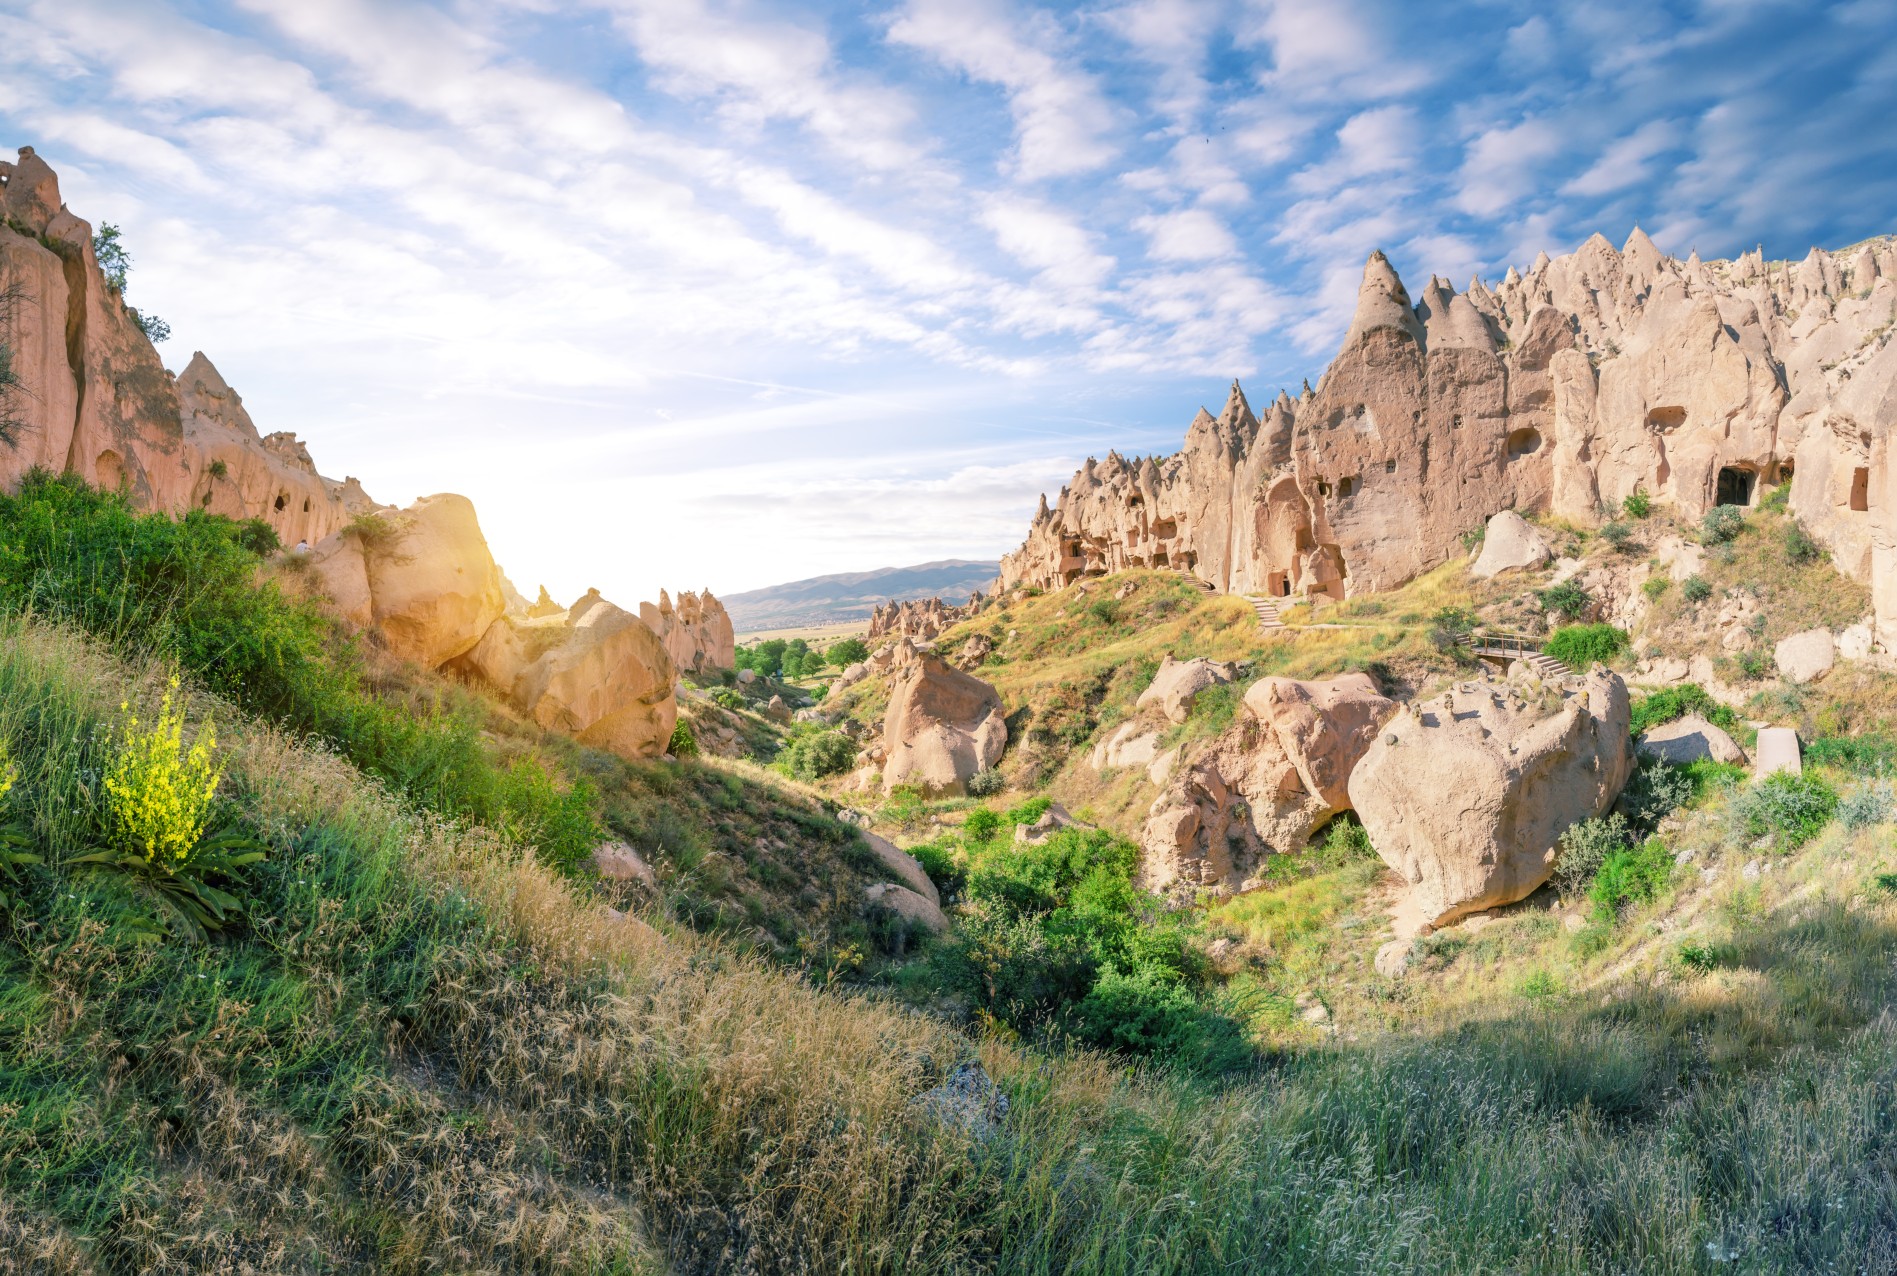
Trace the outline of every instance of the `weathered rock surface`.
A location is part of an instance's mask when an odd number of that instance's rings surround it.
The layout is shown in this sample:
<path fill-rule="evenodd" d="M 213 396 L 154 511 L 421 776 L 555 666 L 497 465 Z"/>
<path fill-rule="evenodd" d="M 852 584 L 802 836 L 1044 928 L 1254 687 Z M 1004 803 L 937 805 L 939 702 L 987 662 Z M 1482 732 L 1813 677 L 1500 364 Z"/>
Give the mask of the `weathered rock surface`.
<path fill-rule="evenodd" d="M 1090 757 L 1090 763 L 1095 770 L 1107 770 L 1135 766 L 1144 768 L 1150 766 L 1157 755 L 1160 736 L 1159 732 L 1136 721 L 1130 721 L 1120 725 L 1095 747 Z"/>
<path fill-rule="evenodd" d="M 1821 678 L 1833 668 L 1836 657 L 1836 645 L 1832 634 L 1827 629 L 1819 628 L 1799 632 L 1786 637 L 1776 645 L 1774 654 L 1776 667 L 1785 679 L 1796 684 L 1804 684 Z"/>
<path fill-rule="evenodd" d="M 290 433 L 260 435 L 238 398 L 201 352 L 174 380 L 123 297 L 108 285 L 93 253 L 92 226 L 65 209 L 54 170 L 28 146 L 13 163 L 0 164 L 0 275 L 18 292 L 5 328 L 21 390 L 7 397 L 5 411 L 20 422 L 18 446 L 0 450 L 0 481 L 10 486 L 31 468 L 73 473 L 98 486 L 125 489 L 138 507 L 178 514 L 192 508 L 268 522 L 286 545 L 318 541 L 370 504 L 352 479 L 339 483 L 319 477 L 304 447 Z"/>
<path fill-rule="evenodd" d="M 1457 292 L 1434 277 L 1413 300 L 1380 253 L 1366 263 L 1355 319 L 1317 389 L 1280 395 L 1257 415 L 1235 384 L 1219 416 L 1202 410 L 1187 429 L 1183 449 L 1170 457 L 1089 459 L 1051 505 L 1043 498 L 1022 547 L 1002 561 L 1001 584 L 1053 588 L 1132 567 L 1183 570 L 1227 593 L 1342 596 L 1389 589 L 1462 553 L 1462 536 L 1501 510 L 1542 511 L 1588 526 L 1636 490 L 1694 520 L 1719 500 L 1753 505 L 1774 485 L 1790 481 L 1789 507 L 1851 577 L 1871 583 L 1878 640 L 1897 645 L 1897 470 L 1890 441 L 1897 414 L 1897 342 L 1886 339 L 1897 313 L 1897 241 L 1884 237 L 1838 257 L 1816 249 L 1801 263 L 1769 264 L 1755 251 L 1732 261 L 1674 260 L 1636 230 L 1619 251 L 1597 234 L 1574 252 Z M 1679 579 L 1696 571 L 1690 555 L 1666 564 Z"/>
<path fill-rule="evenodd" d="M 1539 532 L 1518 514 L 1511 510 L 1497 513 L 1488 520 L 1480 554 L 1471 568 L 1470 574 L 1477 579 L 1488 579 L 1507 571 L 1539 567 L 1552 559 L 1552 553 Z"/>
<path fill-rule="evenodd" d="M 1401 935 L 1524 898 L 1549 878 L 1559 837 L 1572 824 L 1604 813 L 1619 794 L 1633 767 L 1628 693 L 1618 674 L 1598 671 L 1563 683 L 1561 707 L 1546 717 L 1508 684 L 1486 680 L 1462 683 L 1441 697 L 1402 709 L 1381 731 L 1347 782 L 1350 799 L 1380 856 L 1410 883 L 1410 897 L 1398 924 Z"/>
<path fill-rule="evenodd" d="M 583 742 L 631 758 L 658 758 L 668 746 L 678 714 L 674 690 L 678 672 L 659 637 L 638 618 L 594 594 L 585 608 L 539 618 L 504 616 L 495 620 L 475 647 L 457 662 L 457 667 L 494 687 L 513 705 L 545 729 L 563 732 Z"/>
<path fill-rule="evenodd" d="M 1193 888 L 1238 889 L 1268 854 L 1301 850 L 1314 832 L 1348 805 L 1347 779 L 1374 739 L 1379 725 L 1395 708 L 1367 674 L 1350 674 L 1326 681 L 1305 682 L 1284 678 L 1265 678 L 1248 691 L 1241 720 L 1178 774 L 1152 806 L 1142 832 L 1141 881 L 1148 889 L 1167 890 L 1178 884 Z"/>
<path fill-rule="evenodd" d="M 944 933 L 949 928 L 949 921 L 937 903 L 906 887 L 892 883 L 876 883 L 865 888 L 864 895 L 866 905 L 872 909 L 888 910 L 906 922 L 934 934 Z"/>
<path fill-rule="evenodd" d="M 657 880 L 655 872 L 636 850 L 623 841 L 605 842 L 595 848 L 589 858 L 596 875 L 605 880 L 622 881 L 637 881 L 646 886 L 656 888 Z"/>
<path fill-rule="evenodd" d="M 901 885 L 939 906 L 940 898 L 938 889 L 916 858 L 878 835 L 865 831 L 862 837 L 884 867 L 895 876 Z"/>
<path fill-rule="evenodd" d="M 1235 669 L 1228 663 L 1199 658 L 1177 661 L 1167 654 L 1148 688 L 1142 691 L 1136 702 L 1138 708 L 1157 705 L 1168 719 L 1176 723 L 1184 723 L 1190 713 L 1193 701 L 1203 690 L 1231 682 L 1235 676 Z"/>
<path fill-rule="evenodd" d="M 868 639 L 872 642 L 885 637 L 905 637 L 918 642 L 931 640 L 950 627 L 971 616 L 981 607 L 982 595 L 977 593 L 961 606 L 950 604 L 939 597 L 888 602 L 875 608 L 869 626 Z"/>
<path fill-rule="evenodd" d="M 735 663 L 735 639 L 733 623 L 722 603 L 707 590 L 700 594 L 680 593 L 676 605 L 662 589 L 658 604 L 640 603 L 639 618 L 659 636 L 678 669 L 687 672 L 700 673 L 733 668 Z"/>
<path fill-rule="evenodd" d="M 457 494 L 424 497 L 406 510 L 380 515 L 377 530 L 347 527 L 314 546 L 307 559 L 315 578 L 345 617 L 362 626 L 379 629 L 391 653 L 432 669 L 472 650 L 505 609 L 498 572 L 479 527 L 472 502 Z"/>
<path fill-rule="evenodd" d="M 885 715 L 883 738 L 883 783 L 886 790 L 905 783 L 919 785 L 929 793 L 963 793 L 969 777 L 998 763 L 1008 739 L 1001 698 L 992 685 L 953 668 L 933 653 L 915 651 L 911 646 L 891 672 L 891 698 Z"/>
<path fill-rule="evenodd" d="M 1744 752 L 1727 732 L 1696 714 L 1691 714 L 1652 728 L 1638 737 L 1635 743 L 1636 752 L 1678 765 L 1704 760 L 1743 764 L 1746 760 Z"/>

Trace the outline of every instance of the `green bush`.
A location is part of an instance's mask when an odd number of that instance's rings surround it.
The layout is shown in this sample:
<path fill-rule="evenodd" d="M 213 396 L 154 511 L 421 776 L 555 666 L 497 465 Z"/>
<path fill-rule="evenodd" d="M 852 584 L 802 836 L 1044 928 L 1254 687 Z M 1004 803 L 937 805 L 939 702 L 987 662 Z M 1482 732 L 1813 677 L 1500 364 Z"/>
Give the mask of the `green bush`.
<path fill-rule="evenodd" d="M 983 843 L 993 838 L 1006 822 L 1002 815 L 985 806 L 978 806 L 966 814 L 962 827 L 963 835 L 973 843 Z"/>
<path fill-rule="evenodd" d="M 1671 584 L 1670 578 L 1662 575 L 1655 575 L 1648 578 L 1642 585 L 1642 592 L 1649 600 L 1656 601 L 1667 592 Z"/>
<path fill-rule="evenodd" d="M 1626 516 L 1635 519 L 1644 519 L 1650 514 L 1651 502 L 1649 495 L 1642 489 L 1637 488 L 1622 501 L 1622 509 Z"/>
<path fill-rule="evenodd" d="M 592 783 L 583 776 L 564 783 L 558 773 L 535 756 L 517 760 L 502 774 L 498 786 L 493 821 L 513 842 L 534 847 L 541 862 L 571 871 L 583 864 L 602 839 L 598 815 L 599 795 Z"/>
<path fill-rule="evenodd" d="M 1696 574 L 1686 579 L 1682 585 L 1682 596 L 1689 604 L 1703 602 L 1712 596 L 1712 586 L 1702 577 Z"/>
<path fill-rule="evenodd" d="M 997 768 L 983 768 L 966 781 L 966 792 L 973 797 L 988 797 L 1000 793 L 1005 787 L 1005 778 Z"/>
<path fill-rule="evenodd" d="M 1673 853 L 1657 838 L 1650 838 L 1636 846 L 1624 846 L 1609 853 L 1589 889 L 1589 895 L 1597 920 L 1609 922 L 1624 906 L 1649 902 L 1658 896 L 1669 882 L 1674 866 Z"/>
<path fill-rule="evenodd" d="M 1738 729 L 1737 716 L 1731 708 L 1716 701 L 1697 683 L 1684 683 L 1640 698 L 1633 704 L 1631 733 L 1637 737 L 1653 727 L 1674 721 L 1689 714 L 1696 714 L 1727 731 Z"/>
<path fill-rule="evenodd" d="M 681 759 L 699 756 L 699 749 L 690 722 L 681 716 L 676 721 L 668 743 L 667 751 L 677 758 Z"/>
<path fill-rule="evenodd" d="M 855 744 L 839 730 L 822 729 L 800 733 L 789 741 L 778 760 L 791 775 L 801 780 L 811 782 L 849 770 L 857 751 Z"/>
<path fill-rule="evenodd" d="M 1813 741 L 1805 751 L 1805 758 L 1809 763 L 1833 766 L 1859 774 L 1882 774 L 1897 771 L 1897 739 L 1881 732 L 1855 736 L 1825 736 Z"/>
<path fill-rule="evenodd" d="M 1571 617 L 1579 617 L 1585 614 L 1592 601 L 1591 597 L 1578 582 L 1569 581 L 1537 591 L 1536 598 L 1544 611 L 1559 612 Z"/>
<path fill-rule="evenodd" d="M 1709 510 L 1702 520 L 1700 530 L 1701 543 L 1709 546 L 1723 544 L 1732 541 L 1743 531 L 1745 524 L 1744 514 L 1738 506 L 1722 505 Z"/>
<path fill-rule="evenodd" d="M 1853 831 L 1888 822 L 1897 810 L 1897 796 L 1890 781 L 1885 779 L 1873 779 L 1860 784 L 1841 799 L 1837 808 L 1837 816 L 1845 827 Z"/>
<path fill-rule="evenodd" d="M 1781 534 L 1781 546 L 1788 561 L 1796 565 L 1802 565 L 1819 561 L 1824 555 L 1824 549 L 1805 529 L 1800 523 L 1793 521 L 1783 528 Z"/>
<path fill-rule="evenodd" d="M 1095 621 L 1103 625 L 1112 625 L 1118 620 L 1118 605 L 1111 599 L 1103 598 L 1096 600 L 1089 605 L 1087 610 L 1090 617 Z"/>
<path fill-rule="evenodd" d="M 713 702 L 728 710 L 741 710 L 745 708 L 747 703 L 742 694 L 733 689 L 721 686 L 710 694 Z"/>
<path fill-rule="evenodd" d="M 1748 840 L 1768 836 L 1780 850 L 1795 849 L 1820 833 L 1833 817 L 1839 802 L 1837 791 L 1816 775 L 1778 771 L 1742 793 L 1735 805 L 1734 814 Z"/>
<path fill-rule="evenodd" d="M 946 900 L 959 895 L 966 885 L 966 858 L 952 840 L 943 839 L 917 845 L 908 849 Z"/>
<path fill-rule="evenodd" d="M 1611 521 L 1602 526 L 1599 534 L 1611 547 L 1620 552 L 1627 552 L 1634 548 L 1633 529 L 1626 524 L 1616 521 Z"/>
<path fill-rule="evenodd" d="M 1543 651 L 1578 671 L 1583 671 L 1595 664 L 1609 662 L 1626 650 L 1630 638 L 1625 631 L 1605 623 L 1563 626 L 1552 633 Z"/>
<path fill-rule="evenodd" d="M 1604 817 L 1581 821 L 1566 829 L 1558 842 L 1556 862 L 1551 879 L 1563 897 L 1572 898 L 1588 887 L 1611 855 L 1630 846 L 1634 837 L 1625 817 L 1617 811 Z"/>

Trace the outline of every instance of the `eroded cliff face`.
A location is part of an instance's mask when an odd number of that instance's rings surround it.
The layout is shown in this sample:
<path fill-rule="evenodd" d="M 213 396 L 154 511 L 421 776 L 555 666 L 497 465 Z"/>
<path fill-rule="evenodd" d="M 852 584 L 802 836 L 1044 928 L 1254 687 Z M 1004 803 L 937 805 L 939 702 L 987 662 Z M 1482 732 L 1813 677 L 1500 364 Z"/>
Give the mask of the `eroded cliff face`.
<path fill-rule="evenodd" d="M 722 603 L 708 589 L 701 594 L 686 591 L 679 594 L 676 604 L 662 588 L 658 604 L 644 603 L 639 604 L 639 619 L 656 633 L 678 670 L 700 673 L 735 668 L 735 633 L 733 623 Z"/>
<path fill-rule="evenodd" d="M 124 487 L 139 507 L 177 514 L 195 507 L 239 518 L 262 517 L 286 545 L 319 540 L 373 505 L 353 479 L 338 483 L 321 477 L 304 447 L 291 434 L 260 435 L 237 397 L 202 352 L 174 379 L 119 294 L 107 285 L 92 249 L 93 227 L 64 208 L 55 172 L 29 148 L 21 148 L 17 162 L 0 164 L 0 286 L 8 295 L 3 334 L 22 388 L 6 405 L 14 424 L 15 446 L 0 449 L 0 482 L 12 483 L 32 468 L 73 473 L 102 488 Z"/>
<path fill-rule="evenodd" d="M 1510 272 L 1494 290 L 1475 280 L 1460 294 L 1435 277 L 1414 300 L 1380 252 L 1368 260 L 1352 327 L 1317 389 L 1279 397 L 1258 416 L 1236 383 L 1217 418 L 1201 409 L 1180 452 L 1165 458 L 1088 460 L 1051 509 L 1044 496 L 1022 547 L 1002 561 L 1001 583 L 1054 587 L 1133 566 L 1184 570 L 1229 593 L 1344 596 L 1392 588 L 1462 552 L 1462 537 L 1499 510 L 1546 511 L 1589 525 L 1638 489 L 1694 518 L 1716 503 L 1754 504 L 1774 485 L 1789 481 L 1791 508 L 1851 576 L 1873 582 L 1881 639 L 1897 642 L 1897 476 L 1888 453 L 1897 413 L 1897 243 L 1887 236 L 1835 255 L 1816 249 L 1801 263 L 1765 263 L 1757 252 L 1727 262 L 1670 259 L 1637 230 L 1620 251 L 1597 234 L 1573 254 Z"/>

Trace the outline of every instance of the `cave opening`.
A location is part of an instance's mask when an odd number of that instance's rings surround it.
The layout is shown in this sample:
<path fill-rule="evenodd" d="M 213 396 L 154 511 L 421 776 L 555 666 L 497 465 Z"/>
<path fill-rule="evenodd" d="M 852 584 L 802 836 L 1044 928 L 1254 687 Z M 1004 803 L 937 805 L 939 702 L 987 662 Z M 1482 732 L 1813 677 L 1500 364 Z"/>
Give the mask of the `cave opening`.
<path fill-rule="evenodd" d="M 1752 499 L 1757 475 L 1750 469 L 1729 466 L 1719 469 L 1716 485 L 1715 505 L 1750 506 Z"/>

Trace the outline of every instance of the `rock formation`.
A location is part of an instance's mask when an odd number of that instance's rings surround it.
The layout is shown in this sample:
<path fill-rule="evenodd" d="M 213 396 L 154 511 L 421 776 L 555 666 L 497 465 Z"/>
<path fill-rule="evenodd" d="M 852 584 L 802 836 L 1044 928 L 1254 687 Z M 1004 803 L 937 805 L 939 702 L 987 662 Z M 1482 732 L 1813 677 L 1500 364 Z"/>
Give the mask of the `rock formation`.
<path fill-rule="evenodd" d="M 1316 830 L 1350 805 L 1346 781 L 1395 707 L 1368 675 L 1359 673 L 1311 683 L 1280 677 L 1263 678 L 1247 692 L 1242 720 L 1179 774 L 1152 807 L 1142 833 L 1141 879 L 1148 889 L 1165 890 L 1179 883 L 1197 888 L 1238 889 L 1268 854 L 1300 851 Z"/>
<path fill-rule="evenodd" d="M 1552 555 L 1545 541 L 1532 525 L 1512 511 L 1503 511 L 1490 518 L 1487 523 L 1481 551 L 1470 570 L 1472 576 L 1479 579 L 1488 579 L 1507 571 L 1538 567 L 1550 561 Z"/>
<path fill-rule="evenodd" d="M 1350 332 L 1316 390 L 1278 397 L 1257 415 L 1236 383 L 1218 417 L 1202 410 L 1187 430 L 1183 451 L 1166 458 L 1088 460 L 1051 508 L 1044 497 L 1022 547 L 1002 561 L 1001 584 L 1052 587 L 1131 567 L 1181 569 L 1229 593 L 1341 596 L 1390 588 L 1462 552 L 1461 537 L 1501 510 L 1544 511 L 1588 525 L 1637 489 L 1695 519 L 1716 503 L 1755 504 L 1772 485 L 1791 482 L 1790 507 L 1852 577 L 1872 583 L 1880 641 L 1897 643 L 1897 468 L 1889 453 L 1897 402 L 1897 239 L 1878 238 L 1837 257 L 1816 249 L 1801 263 L 1766 263 L 1757 252 L 1715 263 L 1666 257 L 1637 229 L 1619 252 L 1598 234 L 1573 253 L 1458 293 L 1434 277 L 1414 301 L 1381 253 L 1369 258 Z"/>
<path fill-rule="evenodd" d="M 0 165 L 0 286 L 12 297 L 0 319 L 0 338 L 10 350 L 22 392 L 9 396 L 0 411 L 16 425 L 16 446 L 0 449 L 0 482 L 11 484 L 33 467 L 74 474 L 100 487 L 125 489 L 140 508 L 178 514 L 192 508 L 269 522 L 285 545 L 317 541 L 372 505 L 353 479 L 337 482 L 319 476 L 305 448 L 289 433 L 260 436 L 238 397 L 201 352 L 174 380 L 121 295 L 108 284 L 93 253 L 93 228 L 64 207 L 54 171 L 30 147 L 20 149 L 18 161 Z"/>
<path fill-rule="evenodd" d="M 1156 704 L 1169 720 L 1175 723 L 1184 723 L 1190 714 L 1193 702 L 1200 693 L 1212 687 L 1230 683 L 1237 672 L 1231 664 L 1201 657 L 1177 662 L 1168 654 L 1164 658 L 1152 681 L 1141 693 L 1136 702 L 1136 709 Z"/>
<path fill-rule="evenodd" d="M 638 618 L 598 596 L 596 590 L 566 612 L 544 617 L 498 616 L 454 667 L 495 687 L 511 704 L 545 729 L 564 732 L 585 743 L 632 758 L 655 758 L 667 750 L 678 714 L 674 691 L 678 671 L 659 636 Z"/>
<path fill-rule="evenodd" d="M 1509 683 L 1480 679 L 1459 684 L 1439 698 L 1405 707 L 1384 727 L 1348 779 L 1348 796 L 1380 856 L 1410 883 L 1410 897 L 1399 919 L 1399 933 L 1423 931 L 1467 914 L 1524 898 L 1551 876 L 1559 836 L 1572 824 L 1605 813 L 1624 786 L 1633 766 L 1628 692 L 1617 674 L 1598 671 L 1560 683 L 1558 707 L 1548 713 Z"/>
<path fill-rule="evenodd" d="M 346 618 L 361 627 L 378 629 L 391 652 L 432 670 L 472 649 L 505 610 L 499 573 L 479 527 L 472 502 L 457 494 L 427 496 L 405 510 L 381 515 L 371 524 L 343 528 L 312 547 L 308 560 L 315 577 Z"/>
<path fill-rule="evenodd" d="M 918 651 L 903 641 L 904 652 L 893 668 L 882 743 L 882 782 L 887 791 L 901 784 L 916 784 L 930 794 L 962 793 L 969 777 L 998 763 L 1008 739 L 1001 698 L 992 685 L 954 668 L 933 653 Z"/>
<path fill-rule="evenodd" d="M 658 604 L 640 603 L 639 618 L 658 635 L 680 671 L 699 673 L 733 668 L 735 663 L 735 641 L 733 624 L 723 605 L 707 589 L 702 595 L 682 592 L 675 605 L 662 589 Z"/>
<path fill-rule="evenodd" d="M 870 641 L 885 637 L 904 637 L 920 642 L 931 640 L 948 628 L 973 615 L 980 607 L 982 596 L 976 593 L 963 606 L 947 604 L 940 597 L 889 602 L 876 607 L 872 615 L 868 635 Z"/>

